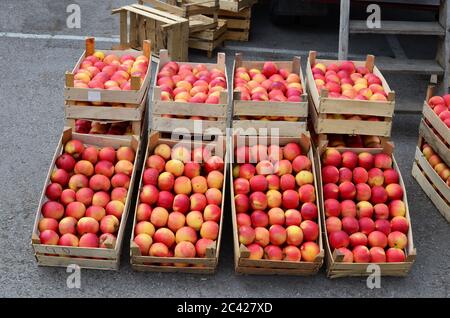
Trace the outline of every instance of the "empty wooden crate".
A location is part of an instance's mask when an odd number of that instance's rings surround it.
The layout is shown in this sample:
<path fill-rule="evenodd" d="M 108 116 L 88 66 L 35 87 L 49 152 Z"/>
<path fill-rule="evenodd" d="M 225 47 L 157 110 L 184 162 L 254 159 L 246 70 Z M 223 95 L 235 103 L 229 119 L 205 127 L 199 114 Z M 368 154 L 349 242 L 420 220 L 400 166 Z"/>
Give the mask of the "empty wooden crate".
<path fill-rule="evenodd" d="M 176 60 L 183 61 L 188 60 L 189 20 L 171 13 L 140 4 L 127 5 L 111 11 L 114 14 L 120 14 L 120 47 L 130 47 L 138 49 L 143 40 L 151 40 L 154 47 L 154 53 L 158 54 L 161 49 L 167 49 L 171 57 Z"/>

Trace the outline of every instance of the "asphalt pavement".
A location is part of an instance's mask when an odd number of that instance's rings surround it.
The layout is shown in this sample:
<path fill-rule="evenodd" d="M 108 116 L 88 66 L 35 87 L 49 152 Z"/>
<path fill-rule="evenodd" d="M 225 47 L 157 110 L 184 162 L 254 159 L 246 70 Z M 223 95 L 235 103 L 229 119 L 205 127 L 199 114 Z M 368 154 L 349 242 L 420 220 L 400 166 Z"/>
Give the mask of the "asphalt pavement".
<path fill-rule="evenodd" d="M 400 167 L 408 193 L 414 240 L 417 251 L 417 259 L 409 275 L 404 278 L 382 278 L 380 289 L 367 289 L 365 278 L 353 278 L 327 279 L 323 268 L 315 277 L 247 276 L 234 274 L 230 209 L 226 206 L 219 266 L 216 274 L 209 276 L 169 273 L 144 273 L 132 271 L 129 262 L 130 217 L 125 237 L 120 270 L 116 272 L 89 270 L 81 270 L 81 289 L 69 289 L 66 284 L 68 274 L 64 268 L 37 267 L 30 241 L 33 223 L 44 180 L 64 123 L 63 96 L 64 71 L 71 69 L 83 50 L 84 41 L 69 39 L 33 39 L 19 34 L 90 35 L 113 38 L 118 34 L 118 18 L 110 15 L 110 9 L 133 1 L 99 1 L 3 0 L 0 4 L 0 61 L 2 77 L 0 84 L 0 147 L 0 174 L 1 178 L 0 197 L 0 297 L 450 297 L 450 274 L 449 225 L 420 188 L 410 174 L 417 140 L 420 114 L 397 113 L 394 119 L 392 138 L 396 146 L 395 155 Z M 337 47 L 337 28 L 331 25 L 291 29 L 271 26 L 263 9 L 256 7 L 252 40 L 248 43 L 229 42 L 223 50 L 231 54 L 243 45 L 247 56 L 261 59 L 268 55 L 280 57 L 270 50 L 276 42 L 278 47 L 305 52 L 311 49 L 333 53 Z M 423 76 L 403 76 L 388 76 L 388 80 L 397 92 L 398 110 L 419 111 L 423 101 L 427 79 Z M 80 3 L 82 28 L 78 30 L 65 28 L 66 6 L 72 3 Z M 375 53 L 389 50 L 381 39 L 360 41 L 356 54 Z M 209 61 L 202 52 L 193 52 L 190 57 L 193 61 Z M 109 48 L 111 43 L 99 43 L 99 48 Z M 427 55 L 419 48 L 413 54 Z M 230 67 L 232 62 L 232 55 L 226 60 Z M 373 43 L 380 47 L 373 50 Z"/>

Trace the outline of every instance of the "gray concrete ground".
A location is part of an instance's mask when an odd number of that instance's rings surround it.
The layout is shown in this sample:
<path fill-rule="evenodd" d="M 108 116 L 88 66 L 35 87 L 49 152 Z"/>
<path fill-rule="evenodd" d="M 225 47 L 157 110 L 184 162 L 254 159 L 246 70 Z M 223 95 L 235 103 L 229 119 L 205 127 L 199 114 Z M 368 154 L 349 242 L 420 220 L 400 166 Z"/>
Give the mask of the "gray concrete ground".
<path fill-rule="evenodd" d="M 0 133 L 1 138 L 0 173 L 2 181 L 0 207 L 1 218 L 0 229 L 0 296 L 5 297 L 121 297 L 230 297 L 450 297 L 449 226 L 411 176 L 410 172 L 418 134 L 419 115 L 397 115 L 394 122 L 393 139 L 397 146 L 395 151 L 408 191 L 414 238 L 418 254 L 417 259 L 409 276 L 405 278 L 383 278 L 380 289 L 368 289 L 364 278 L 327 279 L 323 269 L 314 277 L 241 276 L 234 274 L 230 212 L 227 205 L 219 268 L 214 276 L 199 276 L 182 274 L 143 273 L 133 272 L 129 266 L 128 239 L 124 242 L 121 269 L 117 272 L 82 270 L 81 290 L 67 289 L 66 283 L 67 274 L 63 268 L 39 268 L 33 256 L 30 239 L 35 213 L 45 176 L 63 125 L 63 75 L 80 55 L 83 43 L 79 41 L 22 39 L 0 36 L 0 63 L 2 67 Z M 130 1 L 99 1 L 3 0 L 0 4 L 0 32 L 83 35 L 88 34 L 109 37 L 117 34 L 117 20 L 109 15 L 111 8 Z M 257 9 L 254 29 L 248 46 L 272 48 L 276 46 L 305 51 L 312 49 L 335 52 L 337 45 L 336 27 L 328 26 L 293 30 L 271 26 L 261 10 Z M 387 78 L 398 93 L 398 109 L 419 109 L 424 97 L 426 77 L 399 76 Z M 64 27 L 66 5 L 77 2 L 82 6 L 82 29 L 74 31 Z M 359 53 L 373 52 L 367 41 L 358 43 Z M 194 53 L 191 60 L 206 61 L 203 54 Z M 130 221 L 125 237 L 130 237 Z M 107 48 L 111 43 L 101 43 L 102 47 Z M 386 50 L 385 44 L 380 45 L 379 50 Z M 234 48 L 240 43 L 230 43 Z M 269 34 L 263 28 L 274 31 Z"/>

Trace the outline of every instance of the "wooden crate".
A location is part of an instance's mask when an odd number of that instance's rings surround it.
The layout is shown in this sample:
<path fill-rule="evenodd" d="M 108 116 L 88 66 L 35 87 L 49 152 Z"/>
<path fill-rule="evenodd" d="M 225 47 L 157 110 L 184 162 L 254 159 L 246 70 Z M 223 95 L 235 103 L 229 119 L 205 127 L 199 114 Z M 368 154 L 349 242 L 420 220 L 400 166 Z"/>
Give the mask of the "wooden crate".
<path fill-rule="evenodd" d="M 66 100 L 64 107 L 65 118 L 68 119 L 83 118 L 103 120 L 111 120 L 138 121 L 143 120 L 143 115 L 147 108 L 148 102 L 147 96 L 149 90 L 148 87 L 140 103 L 136 104 L 123 104 L 107 103 L 106 105 L 98 106 L 93 105 L 89 102 Z"/>
<path fill-rule="evenodd" d="M 142 105 L 143 111 L 140 119 L 136 120 L 124 120 L 106 119 L 100 120 L 96 118 L 88 118 L 84 117 L 72 118 L 66 118 L 65 123 L 66 127 L 71 127 L 77 133 L 75 129 L 77 119 L 81 119 L 98 122 L 103 125 L 104 124 L 108 124 L 121 123 L 128 122 L 129 126 L 125 134 L 121 135 L 103 134 L 91 134 L 101 137 L 109 137 L 113 136 L 117 139 L 127 141 L 132 140 L 135 136 L 139 136 L 142 140 L 147 137 L 148 129 L 148 109 L 147 94 L 144 98 Z M 115 114 L 112 116 L 116 116 Z"/>
<path fill-rule="evenodd" d="M 431 75 L 430 84 L 428 87 L 426 97 L 424 104 L 422 113 L 424 122 L 420 126 L 420 135 L 424 137 L 427 141 L 442 159 L 446 164 L 450 166 L 450 129 L 445 124 L 433 110 L 428 103 L 428 100 L 434 95 L 435 86 L 437 83 L 437 78 L 435 75 Z"/>
<path fill-rule="evenodd" d="M 71 72 L 66 72 L 65 77 L 64 97 L 66 101 L 83 101 L 103 104 L 104 103 L 116 103 L 137 105 L 141 103 L 150 85 L 151 73 L 151 63 L 149 62 L 147 73 L 142 83 L 140 76 L 131 76 L 131 90 L 127 91 L 119 91 L 102 89 L 80 88 L 74 88 L 74 73 L 78 70 L 83 59 L 95 52 L 95 38 L 89 37 L 85 40 L 86 48 L 82 55 Z M 113 50 L 101 50 L 106 54 L 114 54 L 118 56 L 129 55 L 135 56 L 144 55 L 150 59 L 151 51 L 151 46 L 149 41 L 144 41 L 143 46 L 143 51 L 139 51 L 131 49 Z"/>
<path fill-rule="evenodd" d="M 227 21 L 227 30 L 225 34 L 225 40 L 236 41 L 243 41 L 245 42 L 249 40 L 249 36 L 251 24 L 251 12 L 252 4 L 239 11 L 235 12 L 234 11 L 222 10 L 219 11 L 219 19 L 223 19 Z M 232 2 L 230 1 L 224 1 L 227 2 Z M 253 1 L 254 4 L 256 1 Z"/>
<path fill-rule="evenodd" d="M 205 258 L 186 258 L 142 256 L 136 243 L 134 243 L 134 230 L 136 223 L 136 215 L 134 216 L 133 227 L 130 244 L 130 260 L 132 268 L 139 271 L 166 272 L 177 272 L 203 274 L 211 274 L 215 272 L 218 263 L 220 248 L 222 232 L 226 184 L 227 184 L 227 174 L 228 164 L 227 159 L 226 146 L 224 138 L 219 138 L 213 142 L 178 140 L 163 138 L 160 132 L 152 131 L 149 136 L 144 158 L 140 179 L 138 193 L 140 193 L 142 186 L 143 188 L 142 178 L 145 167 L 146 159 L 150 156 L 157 145 L 164 143 L 172 147 L 178 144 L 183 144 L 187 147 L 204 146 L 211 150 L 215 150 L 215 155 L 221 156 L 224 160 L 224 179 L 222 191 L 222 202 L 221 207 L 222 213 L 219 226 L 219 234 L 216 242 L 216 246 L 207 249 Z M 181 267 L 175 266 L 174 263 L 185 263 L 193 266 Z M 135 212 L 139 204 L 139 194 L 136 202 Z"/>
<path fill-rule="evenodd" d="M 298 102 L 247 101 L 240 100 L 240 92 L 233 92 L 232 126 L 235 130 L 240 129 L 240 134 L 258 134 L 258 129 L 268 129 L 266 130 L 279 129 L 279 136 L 298 136 L 303 132 L 307 131 L 308 103 L 305 84 L 301 67 L 301 61 L 300 57 L 294 57 L 292 61 L 274 61 L 278 68 L 284 68 L 299 75 L 304 92 L 301 97 L 302 101 Z M 262 69 L 264 61 L 248 61 L 242 59 L 242 54 L 238 53 L 235 58 L 233 70 L 232 83 L 234 83 L 234 75 L 237 68 L 241 67 Z M 243 117 L 279 117 L 284 116 L 297 117 L 298 121 L 269 120 L 251 119 L 240 119 L 241 115 Z"/>
<path fill-rule="evenodd" d="M 326 252 L 327 274 L 328 278 L 334 278 L 354 276 L 369 276 L 372 272 L 367 272 L 367 267 L 372 264 L 377 264 L 380 268 L 380 274 L 383 276 L 406 276 L 411 269 L 416 257 L 416 250 L 413 242 L 412 227 L 407 198 L 406 189 L 398 166 L 392 153 L 393 149 L 393 145 L 387 143 L 384 149 L 360 148 L 362 149 L 348 148 L 337 148 L 341 153 L 349 150 L 357 153 L 364 152 L 368 152 L 374 154 L 384 152 L 392 155 L 393 163 L 393 167 L 399 174 L 399 181 L 404 193 L 403 201 L 406 208 L 406 217 L 409 223 L 409 228 L 407 236 L 408 240 L 408 244 L 406 248 L 406 261 L 397 263 L 344 263 L 343 260 L 344 255 L 336 250 L 332 252 L 330 247 L 326 230 L 325 220 L 324 203 L 322 188 L 322 174 L 321 155 L 327 148 L 318 148 L 315 156 L 317 173 L 320 186 L 319 198 L 320 202 L 319 208 L 323 224 L 324 247 Z"/>
<path fill-rule="evenodd" d="M 430 133 L 431 131 L 425 122 L 422 120 L 420 127 L 418 145 L 415 152 L 415 160 L 413 164 L 412 173 L 413 176 L 436 207 L 450 224 L 450 187 L 443 181 L 424 156 L 421 150 L 424 143 L 428 143 L 432 147 L 435 152 L 437 152 L 433 145 L 437 144 Z M 450 156 L 450 152 L 447 152 L 447 160 Z M 428 131 L 428 134 L 423 132 Z"/>
<path fill-rule="evenodd" d="M 326 65 L 340 61 L 330 60 L 316 59 L 316 52 L 311 51 L 307 62 L 306 79 L 308 92 L 310 100 L 310 111 L 311 117 L 316 133 L 321 134 L 334 133 L 332 134 L 369 135 L 374 135 L 388 137 L 391 135 L 392 122 L 395 106 L 395 92 L 391 90 L 388 84 L 379 70 L 374 64 L 374 55 L 368 55 L 366 61 L 353 61 L 356 66 L 365 66 L 382 80 L 382 85 L 388 96 L 388 101 L 376 101 L 360 100 L 338 99 L 328 97 L 328 91 L 324 88 L 320 93 L 315 84 L 311 67 L 316 63 L 322 63 Z M 366 116 L 373 116 L 382 117 L 384 121 L 353 120 L 331 119 L 326 117 L 334 114 L 348 114 Z"/>
<path fill-rule="evenodd" d="M 73 133 L 71 128 L 65 127 L 51 163 L 43 188 L 35 219 L 32 235 L 32 245 L 38 265 L 43 266 L 54 266 L 65 267 L 71 264 L 76 264 L 82 268 L 112 270 L 119 270 L 121 248 L 129 210 L 132 199 L 133 187 L 136 176 L 136 171 L 140 164 L 141 155 L 140 140 L 136 135 L 129 141 L 118 140 L 116 137 L 107 137 L 91 135 L 86 135 Z M 136 153 L 133 172 L 131 178 L 124 210 L 117 235 L 117 240 L 115 245 L 108 248 L 93 248 L 71 247 L 41 244 L 39 236 L 38 224 L 41 217 L 41 208 L 46 200 L 45 193 L 47 185 L 50 183 L 50 176 L 55 166 L 55 162 L 58 156 L 63 153 L 65 144 L 72 139 L 81 140 L 84 144 L 102 147 L 111 146 L 116 149 L 121 146 L 128 146 L 133 148 Z"/>
<path fill-rule="evenodd" d="M 298 262 L 288 261 L 278 261 L 262 259 L 260 260 L 249 259 L 250 252 L 244 245 L 239 243 L 236 211 L 236 207 L 234 201 L 234 181 L 232 173 L 230 179 L 230 195 L 232 215 L 234 250 L 235 272 L 243 274 L 272 275 L 276 274 L 281 275 L 315 275 L 323 264 L 324 253 L 322 239 L 320 234 L 317 242 L 320 248 L 320 252 L 312 263 L 303 261 Z M 299 143 L 302 149 L 302 153 L 306 153 L 312 164 L 312 171 L 314 175 L 314 182 L 316 194 L 316 204 L 318 207 L 318 199 L 316 171 L 314 167 L 314 159 L 309 134 L 305 133 L 298 137 L 280 137 L 276 136 L 280 146 L 293 142 Z M 229 153 L 230 171 L 232 171 L 234 159 L 234 145 L 249 145 L 259 143 L 269 145 L 271 142 L 270 136 L 244 136 L 237 134 L 233 134 L 228 143 L 230 146 L 228 152 Z M 318 219 L 319 233 L 322 233 L 321 215 L 318 215 Z"/>
<path fill-rule="evenodd" d="M 139 4 L 148 4 L 155 9 L 167 12 L 169 13 L 189 20 L 189 34 L 214 28 L 218 26 L 218 20 L 219 0 L 198 0 L 182 1 L 180 4 L 175 1 L 168 1 L 164 2 L 159 0 L 139 0 Z M 210 14 L 212 17 L 205 16 Z"/>
<path fill-rule="evenodd" d="M 171 13 L 147 6 L 139 4 L 128 5 L 112 10 L 112 14 L 120 14 L 120 47 L 130 47 L 136 49 L 140 49 L 141 43 L 145 40 L 150 40 L 154 47 L 154 54 L 158 54 L 161 49 L 167 49 L 173 59 L 181 61 L 188 61 L 188 47 L 189 25 L 189 20 Z"/>
<path fill-rule="evenodd" d="M 220 0 L 220 9 L 237 13 L 241 12 L 246 8 L 251 8 L 256 2 L 257 4 L 257 0 Z"/>
<path fill-rule="evenodd" d="M 313 138 L 312 138 L 317 148 L 333 147 L 350 149 L 354 151 L 357 151 L 368 148 L 373 149 L 381 149 L 385 148 L 387 144 L 391 144 L 389 145 L 393 147 L 393 143 L 392 142 L 389 138 L 385 137 L 378 137 L 380 140 L 380 146 L 382 147 L 370 147 L 366 145 L 363 145 L 365 146 L 361 148 L 357 147 L 339 146 L 332 145 L 331 142 L 330 134 L 318 134 L 320 135 L 313 134 Z M 367 137 L 375 137 L 377 136 L 372 136 L 366 135 L 368 136 L 362 136 L 362 138 Z"/>
<path fill-rule="evenodd" d="M 194 134 L 218 135 L 219 134 L 224 135 L 227 127 L 228 90 L 221 92 L 219 104 L 182 103 L 178 102 L 161 100 L 161 89 L 156 85 L 153 90 L 152 128 L 154 130 L 162 132 L 178 132 Z M 225 57 L 225 53 L 218 53 L 217 59 L 217 63 L 213 63 L 205 64 L 208 69 L 217 68 L 224 70 L 228 82 L 228 78 L 226 70 Z M 162 50 L 160 53 L 160 61 L 157 67 L 156 76 L 162 67 L 171 60 L 168 55 L 168 51 Z M 196 120 L 164 117 L 168 115 L 171 116 L 198 116 L 215 118 L 218 120 Z M 180 63 L 183 64 L 189 64 L 195 67 L 196 63 Z M 156 84 L 156 77 L 154 81 Z"/>
<path fill-rule="evenodd" d="M 192 48 L 207 51 L 208 58 L 212 58 L 212 53 L 217 47 L 221 46 L 225 40 L 227 28 L 226 20 L 220 19 L 217 27 L 208 30 L 204 30 L 200 32 L 192 33 L 189 39 L 189 47 Z"/>

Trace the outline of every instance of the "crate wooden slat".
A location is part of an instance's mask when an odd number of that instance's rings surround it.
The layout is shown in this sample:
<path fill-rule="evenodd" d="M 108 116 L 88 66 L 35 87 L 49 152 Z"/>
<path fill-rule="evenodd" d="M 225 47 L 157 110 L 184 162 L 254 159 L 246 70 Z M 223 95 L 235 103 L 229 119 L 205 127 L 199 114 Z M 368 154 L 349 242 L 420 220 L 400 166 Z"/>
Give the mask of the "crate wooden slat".
<path fill-rule="evenodd" d="M 123 238 L 132 197 L 137 168 L 140 164 L 141 156 L 140 141 L 139 137 L 135 136 L 129 141 L 118 140 L 117 138 L 92 135 L 86 135 L 74 133 L 71 128 L 65 127 L 49 168 L 43 188 L 34 223 L 31 243 L 39 266 L 66 266 L 70 264 L 76 264 L 83 268 L 113 270 L 117 270 L 119 267 Z M 40 244 L 38 225 L 41 215 L 41 210 L 42 206 L 46 201 L 45 191 L 47 186 L 50 182 L 50 177 L 54 167 L 57 157 L 62 154 L 65 143 L 72 139 L 78 139 L 86 145 L 92 145 L 102 147 L 110 146 L 116 148 L 123 146 L 129 146 L 133 148 L 136 153 L 133 172 L 131 176 L 127 197 L 117 236 L 116 245 L 109 248 L 95 248 L 69 247 L 54 245 Z"/>
<path fill-rule="evenodd" d="M 362 148 L 356 147 L 341 146 L 337 146 L 333 145 L 331 141 L 330 134 L 313 134 L 313 138 L 314 142 L 318 148 L 333 147 L 344 147 L 353 151 L 361 151 L 368 148 L 377 149 L 383 149 L 388 146 L 393 148 L 394 147 L 393 143 L 390 139 L 386 137 L 372 136 L 368 135 L 362 137 L 369 137 L 367 138 L 372 137 L 379 138 L 379 143 L 380 147 L 369 147 L 368 144 L 370 143 L 364 143 L 364 139 L 363 141 L 364 145 Z"/>
<path fill-rule="evenodd" d="M 450 150 L 449 146 L 444 143 L 433 131 L 434 126 L 433 128 L 428 124 L 427 123 L 425 119 L 422 119 L 422 120 L 419 127 L 419 131 L 420 135 L 424 136 L 427 141 L 437 153 L 446 164 L 450 166 Z"/>
<path fill-rule="evenodd" d="M 174 60 L 184 61 L 188 60 L 189 20 L 178 15 L 140 4 L 134 4 L 128 5 L 112 10 L 112 14 L 120 13 L 120 47 L 130 47 L 138 49 L 140 44 L 144 40 L 150 39 L 154 47 L 153 53 L 157 56 L 161 49 L 167 49 Z"/>
<path fill-rule="evenodd" d="M 161 101 L 161 91 L 159 87 L 155 85 L 153 92 L 152 129 L 161 132 L 172 132 L 177 129 L 196 134 L 201 134 L 206 133 L 211 135 L 219 133 L 224 134 L 227 126 L 228 92 L 228 87 L 225 91 L 221 92 L 219 104 L 182 103 L 171 101 Z M 217 59 L 217 63 L 213 63 L 203 64 L 209 69 L 218 68 L 224 71 L 227 82 L 228 84 L 228 78 L 226 68 L 224 53 L 218 53 Z M 160 53 L 160 61 L 157 68 L 155 77 L 164 65 L 173 59 L 168 58 L 167 51 L 163 50 Z M 165 117 L 166 115 L 173 116 L 196 116 L 213 117 L 217 120 L 197 120 L 174 118 Z M 197 63 L 180 63 L 195 66 Z"/>
<path fill-rule="evenodd" d="M 450 223 L 450 213 L 449 215 L 450 207 L 449 200 L 444 198 L 441 193 L 437 192 L 434 181 L 439 181 L 432 176 L 427 175 L 417 161 L 413 163 L 412 174 L 423 190 L 427 195 L 446 220 Z"/>
<path fill-rule="evenodd" d="M 298 75 L 299 75 L 303 91 L 301 98 L 302 102 L 283 102 L 261 101 L 250 101 L 240 100 L 240 96 L 239 92 L 234 92 L 232 115 L 232 127 L 242 129 L 241 134 L 245 134 L 245 130 L 253 128 L 257 130 L 264 128 L 278 128 L 280 136 L 298 136 L 307 130 L 306 123 L 308 115 L 308 101 L 305 84 L 301 67 L 301 62 L 300 57 L 294 57 L 292 61 L 274 61 L 278 68 L 284 68 Z M 247 61 L 242 59 L 242 54 L 238 53 L 235 58 L 233 69 L 232 82 L 234 86 L 234 78 L 236 70 L 239 67 L 262 69 L 264 61 Z M 295 117 L 299 121 L 273 120 L 264 120 L 252 119 L 255 117 Z M 249 130 L 249 134 L 254 134 L 253 130 Z M 247 119 L 240 119 L 241 116 Z"/>
<path fill-rule="evenodd" d="M 219 10 L 218 17 L 219 15 L 219 19 L 223 19 L 227 21 L 227 28 L 225 40 L 236 41 L 248 41 L 251 24 L 251 12 L 252 4 L 257 1 L 252 1 L 254 2 L 237 12 L 225 10 Z"/>
<path fill-rule="evenodd" d="M 142 120 L 142 117 L 147 107 L 148 103 L 147 97 L 149 89 L 148 88 L 139 104 L 115 104 L 109 103 L 109 105 L 97 106 L 84 106 L 85 102 L 81 102 L 66 100 L 64 106 L 65 118 L 72 119 L 79 118 L 83 118 L 105 120 L 116 120 L 131 121 Z"/>
<path fill-rule="evenodd" d="M 345 134 L 374 135 L 388 137 L 391 135 L 392 122 L 395 106 L 395 92 L 391 90 L 388 84 L 380 71 L 374 64 L 374 56 L 368 55 L 366 61 L 353 61 L 356 66 L 365 66 L 381 79 L 383 88 L 388 96 L 386 101 L 353 100 L 329 98 L 327 90 L 323 89 L 319 92 L 315 83 L 311 67 L 317 62 L 327 65 L 340 61 L 319 59 L 316 58 L 316 52 L 310 51 L 308 59 L 306 73 L 306 78 L 308 93 L 310 100 L 310 113 L 316 134 Z M 345 114 L 382 117 L 383 121 L 354 120 L 332 119 L 327 117 L 334 114 Z"/>
<path fill-rule="evenodd" d="M 324 254 L 322 238 L 320 234 L 317 243 L 321 251 L 313 262 L 304 262 L 278 261 L 262 259 L 260 260 L 249 259 L 249 251 L 245 246 L 239 243 L 236 211 L 236 207 L 234 201 L 234 183 L 232 173 L 230 179 L 230 194 L 232 216 L 233 234 L 234 256 L 235 269 L 237 273 L 245 274 L 268 275 L 313 275 L 317 273 L 323 263 Z M 312 171 L 314 175 L 314 183 L 316 194 L 316 203 L 318 207 L 318 194 L 316 172 L 312 147 L 310 141 L 309 134 L 306 133 L 298 137 L 279 137 L 278 141 L 280 146 L 292 142 L 299 143 L 302 148 L 302 153 L 306 153 L 312 164 Z M 269 145 L 271 140 L 269 136 L 258 136 L 256 141 L 255 136 L 235 135 L 229 137 L 229 170 L 232 171 L 234 160 L 233 161 L 234 151 L 234 145 L 249 145 L 249 142 L 254 142 L 259 141 L 265 144 Z M 319 214 L 317 222 L 319 227 L 319 233 L 323 233 L 322 232 L 321 216 Z"/>
<path fill-rule="evenodd" d="M 129 130 L 127 127 L 127 131 L 124 135 L 102 134 L 90 134 L 93 135 L 103 137 L 114 137 L 119 140 L 127 141 L 132 140 L 135 136 L 139 136 L 140 139 L 146 138 L 148 131 L 148 108 L 147 95 L 145 95 L 142 105 L 143 107 L 143 112 L 140 119 L 136 120 L 120 120 L 106 119 L 102 120 L 83 117 L 71 118 L 66 118 L 65 122 L 65 126 L 69 127 L 75 130 L 76 122 L 77 119 L 82 119 L 86 120 L 99 122 L 102 124 L 111 124 L 125 122 L 129 122 Z M 118 117 L 116 113 L 110 117 Z M 77 108 L 90 107 L 88 106 L 82 106 Z M 93 106 L 94 109 L 97 106 Z"/>
<path fill-rule="evenodd" d="M 219 24 L 215 28 L 191 34 L 189 40 L 189 48 L 199 49 L 207 52 L 208 59 L 212 57 L 212 52 L 217 48 L 223 45 L 226 38 L 227 25 L 225 20 L 219 20 Z"/>
<path fill-rule="evenodd" d="M 224 20 L 220 19 L 216 28 L 214 28 L 198 32 L 195 32 L 191 33 L 190 37 L 190 41 L 193 40 L 213 41 L 218 39 L 226 32 L 227 28 L 227 24 L 226 20 Z"/>
<path fill-rule="evenodd" d="M 222 213 L 219 225 L 219 234 L 214 247 L 207 248 L 206 254 L 206 258 L 190 258 L 164 257 L 142 256 L 138 247 L 134 241 L 134 230 L 136 223 L 136 214 L 133 219 L 133 227 L 130 245 L 130 260 L 132 268 L 139 271 L 166 272 L 179 272 L 188 273 L 211 274 L 215 272 L 217 266 L 220 250 L 224 212 L 225 193 L 227 181 L 228 157 L 224 138 L 218 138 L 215 142 L 187 141 L 187 145 L 194 147 L 202 145 L 216 151 L 215 155 L 221 156 L 224 161 L 224 178 L 222 192 L 222 198 L 221 209 Z M 149 136 L 147 146 L 144 157 L 139 184 L 138 194 L 143 186 L 142 179 L 143 173 L 145 169 L 145 161 L 157 145 L 163 143 L 167 144 L 172 147 L 178 144 L 182 144 L 184 141 L 162 138 L 161 133 L 152 130 Z M 174 263 L 182 263 L 191 265 L 193 266 L 183 267 L 175 266 Z M 135 206 L 135 212 L 139 204 L 139 194 Z"/>
<path fill-rule="evenodd" d="M 145 77 L 141 84 L 141 77 L 131 77 L 131 90 L 127 91 L 121 91 L 101 89 L 81 88 L 74 88 L 74 74 L 79 68 L 83 59 L 87 56 L 92 55 L 95 51 L 95 42 L 94 38 L 88 37 L 86 40 L 86 49 L 71 72 L 66 72 L 66 76 L 64 92 L 64 99 L 67 101 L 81 101 L 107 103 L 118 103 L 138 105 L 141 104 L 150 84 L 151 74 L 151 64 L 150 60 L 151 52 L 151 46 L 149 41 L 143 41 L 143 51 L 138 51 L 133 49 L 113 50 L 101 50 L 106 54 L 114 54 L 118 56 L 129 55 L 136 57 L 140 55 L 145 55 L 149 60 L 148 69 Z"/>
<path fill-rule="evenodd" d="M 225 10 L 233 12 L 240 12 L 245 8 L 251 7 L 253 5 L 258 1 L 256 0 L 220 0 L 220 8 L 221 10 Z"/>
<path fill-rule="evenodd" d="M 407 235 L 408 243 L 405 249 L 406 258 L 405 262 L 392 263 L 346 263 L 342 262 L 343 254 L 336 251 L 332 252 L 329 243 L 328 236 L 326 231 L 324 205 L 322 186 L 323 188 L 321 170 L 322 170 L 321 159 L 321 153 L 327 148 L 318 148 L 315 155 L 316 166 L 320 187 L 320 204 L 319 208 L 322 218 L 323 226 L 324 248 L 326 253 L 327 271 L 328 278 L 334 278 L 354 276 L 369 276 L 373 271 L 367 272 L 367 267 L 372 264 L 379 265 L 381 276 L 407 276 L 412 267 L 416 257 L 416 251 L 413 240 L 411 219 L 410 216 L 406 190 L 398 165 L 392 153 L 393 147 L 388 142 L 384 149 L 362 148 L 358 150 L 354 148 L 335 148 L 341 153 L 348 150 L 358 153 L 363 152 L 368 152 L 374 154 L 383 152 L 392 154 L 393 168 L 399 173 L 399 183 L 403 190 L 404 195 L 403 199 L 406 209 L 406 218 L 409 224 L 409 229 Z"/>
<path fill-rule="evenodd" d="M 450 223 L 450 188 L 442 178 L 438 174 L 430 164 L 421 151 L 423 144 L 426 143 L 440 156 L 439 152 L 437 152 L 436 144 L 442 147 L 442 144 L 436 143 L 441 140 L 434 134 L 424 120 L 422 119 L 419 130 L 419 138 L 415 153 L 415 160 L 413 164 L 412 173 L 413 176 L 427 195 L 447 221 Z M 450 155 L 448 149 L 446 155 Z"/>
<path fill-rule="evenodd" d="M 152 8 L 172 14 L 189 20 L 189 33 L 206 30 L 217 27 L 218 23 L 217 18 L 217 13 L 219 9 L 219 0 L 197 1 L 193 1 L 189 2 L 185 1 L 178 6 L 157 0 L 139 0 L 139 4 L 149 4 Z M 211 18 L 204 15 L 212 15 Z"/>

